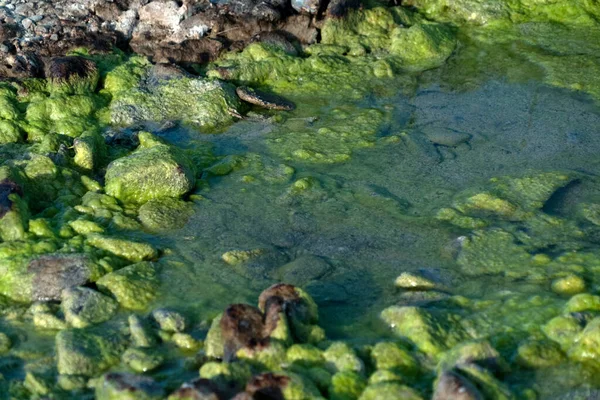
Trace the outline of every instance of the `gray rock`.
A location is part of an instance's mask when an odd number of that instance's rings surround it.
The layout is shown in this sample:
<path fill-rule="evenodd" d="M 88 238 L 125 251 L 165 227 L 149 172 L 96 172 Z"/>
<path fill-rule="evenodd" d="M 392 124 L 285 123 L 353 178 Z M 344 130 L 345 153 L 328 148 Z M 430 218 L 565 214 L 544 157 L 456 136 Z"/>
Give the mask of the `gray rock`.
<path fill-rule="evenodd" d="M 80 254 L 52 254 L 41 256 L 31 261 L 28 267 L 28 272 L 33 274 L 32 301 L 42 301 L 61 300 L 61 295 L 63 290 L 70 287 L 84 285 L 88 280 L 90 276 L 90 261 L 87 256 Z"/>

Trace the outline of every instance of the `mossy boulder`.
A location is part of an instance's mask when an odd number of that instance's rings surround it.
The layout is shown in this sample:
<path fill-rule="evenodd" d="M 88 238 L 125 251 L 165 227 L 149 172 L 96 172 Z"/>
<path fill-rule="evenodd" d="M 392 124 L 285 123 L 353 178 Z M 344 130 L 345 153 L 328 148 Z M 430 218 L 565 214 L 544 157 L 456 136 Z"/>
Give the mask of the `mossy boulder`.
<path fill-rule="evenodd" d="M 158 288 L 158 280 L 154 265 L 148 262 L 143 262 L 131 265 L 114 272 L 108 274 L 99 279 L 96 283 L 100 289 L 113 295 L 122 307 L 135 310 L 144 310 L 156 296 Z"/>
<path fill-rule="evenodd" d="M 407 386 L 393 382 L 384 382 L 371 385 L 368 385 L 359 398 L 359 400 L 394 400 L 398 399 L 409 400 L 423 400 L 419 393 Z"/>
<path fill-rule="evenodd" d="M 355 372 L 359 374 L 365 374 L 365 367 L 364 363 L 351 346 L 343 342 L 334 342 L 323 352 L 323 356 L 326 362 L 325 364 L 325 368 L 332 373 L 348 371 Z"/>
<path fill-rule="evenodd" d="M 121 353 L 125 350 L 127 341 L 124 336 L 117 331 L 104 329 L 100 332 L 94 330 L 84 329 L 67 329 L 59 332 L 56 336 L 55 342 L 56 346 L 56 352 L 57 366 L 59 374 L 72 375 L 95 376 L 119 362 Z"/>
<path fill-rule="evenodd" d="M 195 185 L 195 170 L 190 160 L 183 154 L 176 149 L 163 143 L 151 134 L 146 132 L 139 133 L 140 145 L 138 149 L 128 156 L 115 160 L 108 165 L 106 175 L 106 193 L 124 202 L 142 204 L 150 200 L 166 197 L 178 198 L 189 192 Z"/>
<path fill-rule="evenodd" d="M 158 251 L 151 245 L 147 243 L 138 242 L 116 237 L 107 236 L 96 233 L 91 233 L 86 238 L 86 243 L 96 248 L 103 250 L 116 256 L 132 262 L 139 262 L 145 260 L 152 260 L 158 257 Z"/>
<path fill-rule="evenodd" d="M 354 372 L 347 371 L 345 372 L 338 372 L 332 376 L 330 385 L 328 390 L 329 398 L 333 400 L 354 400 L 359 398 L 366 386 L 366 380 L 360 375 Z"/>
<path fill-rule="evenodd" d="M 373 365 L 377 369 L 397 370 L 406 376 L 413 376 L 417 374 L 419 370 L 419 365 L 416 359 L 407 351 L 401 348 L 394 343 L 388 342 L 381 342 L 374 346 L 371 352 L 371 357 Z"/>
<path fill-rule="evenodd" d="M 240 106 L 240 102 L 235 92 L 235 88 L 231 84 L 216 80 L 183 77 L 178 79 L 160 80 L 151 84 L 145 84 L 143 80 L 139 81 L 139 85 L 125 91 L 120 91 L 115 94 L 109 108 L 110 112 L 109 123 L 124 126 L 142 122 L 160 122 L 177 120 L 198 127 L 208 129 L 214 129 L 233 122 L 234 115 L 239 115 L 237 110 Z"/>

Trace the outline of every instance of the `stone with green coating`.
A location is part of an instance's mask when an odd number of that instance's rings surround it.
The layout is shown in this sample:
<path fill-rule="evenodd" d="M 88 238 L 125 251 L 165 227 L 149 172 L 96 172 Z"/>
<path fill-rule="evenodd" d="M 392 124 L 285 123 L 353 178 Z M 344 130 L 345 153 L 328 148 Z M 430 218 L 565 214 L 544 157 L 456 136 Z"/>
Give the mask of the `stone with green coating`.
<path fill-rule="evenodd" d="M 569 349 L 568 354 L 569 358 L 582 362 L 591 362 L 597 364 L 600 357 L 600 317 L 596 317 L 589 322 L 581 333 L 576 336 L 574 340 L 573 346 Z"/>
<path fill-rule="evenodd" d="M 195 172 L 193 164 L 185 155 L 175 148 L 163 143 L 151 134 L 146 132 L 139 132 L 140 145 L 137 150 L 125 157 L 119 158 L 108 165 L 105 177 L 106 183 L 105 187 L 106 193 L 126 203 L 142 204 L 150 200 L 165 197 L 178 198 L 189 192 L 195 186 Z"/>
<path fill-rule="evenodd" d="M 94 171 L 99 166 L 106 155 L 106 146 L 103 137 L 95 131 L 87 131 L 73 141 L 73 146 L 75 153 L 73 161 L 75 165 L 83 171 L 88 173 Z"/>
<path fill-rule="evenodd" d="M 12 342 L 6 333 L 0 332 L 0 354 L 4 354 L 8 352 L 12 346 Z"/>
<path fill-rule="evenodd" d="M 123 362 L 133 370 L 136 372 L 140 373 L 154 370 L 162 364 L 164 360 L 164 356 L 163 356 L 155 350 L 139 348 L 129 348 L 123 353 L 122 358 Z"/>
<path fill-rule="evenodd" d="M 72 326 L 76 328 L 84 328 L 88 326 L 109 320 L 117 311 L 118 305 L 115 300 L 92 289 L 84 287 L 74 287 L 63 290 L 61 306 L 67 322 Z"/>
<path fill-rule="evenodd" d="M 150 328 L 148 323 L 141 317 L 137 315 L 133 314 L 128 317 L 128 320 L 131 337 L 132 342 L 136 347 L 147 348 L 155 346 L 158 342 L 157 338 Z"/>
<path fill-rule="evenodd" d="M 438 356 L 454 344 L 468 337 L 464 331 L 458 326 L 453 326 L 453 332 L 450 331 L 448 324 L 439 320 L 427 311 L 417 307 L 403 306 L 392 306 L 382 311 L 381 318 L 389 325 L 396 336 L 407 339 L 414 343 L 419 350 L 430 356 L 434 357 Z"/>
<path fill-rule="evenodd" d="M 103 332 L 97 332 L 97 331 L 86 329 L 69 329 L 60 331 L 56 336 L 55 342 L 56 346 L 56 355 L 58 372 L 61 374 L 72 375 L 95 376 L 119 362 L 121 353 L 126 349 L 126 340 L 120 333 L 112 330 L 103 330 Z"/>
<path fill-rule="evenodd" d="M 330 400 L 357 400 L 367 385 L 365 379 L 360 375 L 354 372 L 347 371 L 343 372 L 338 372 L 332 376 L 328 392 Z"/>
<path fill-rule="evenodd" d="M 296 364 L 307 367 L 314 366 L 319 366 L 323 364 L 325 360 L 323 356 L 323 352 L 319 349 L 311 345 L 307 344 L 294 344 L 288 348 L 286 356 L 287 362 Z"/>
<path fill-rule="evenodd" d="M 214 381 L 221 386 L 228 387 L 234 386 L 241 389 L 252 376 L 252 371 L 250 367 L 247 363 L 243 362 L 222 363 L 218 362 L 208 362 L 201 367 L 199 373 L 201 378 L 209 379 Z"/>
<path fill-rule="evenodd" d="M 205 351 L 207 356 L 212 358 L 219 359 L 223 358 L 224 354 L 225 339 L 223 338 L 222 331 L 220 325 L 222 314 L 220 314 L 213 319 L 206 338 L 205 343 Z"/>
<path fill-rule="evenodd" d="M 103 277 L 96 282 L 99 289 L 110 293 L 114 296 L 122 307 L 134 310 L 142 310 L 146 309 L 150 302 L 154 300 L 158 286 L 158 281 L 154 265 L 148 262 L 142 262 L 129 266 L 108 274 Z"/>
<path fill-rule="evenodd" d="M 570 298 L 566 304 L 564 309 L 565 313 L 579 312 L 586 311 L 600 311 L 600 296 L 594 295 L 587 293 L 582 293 L 574 296 Z"/>
<path fill-rule="evenodd" d="M 584 330 L 581 323 L 576 317 L 569 315 L 564 316 L 559 316 L 552 319 L 542 326 L 542 330 L 548 338 L 558 343 L 563 350 L 568 350 L 575 340 L 575 338 Z"/>
<path fill-rule="evenodd" d="M 151 315 L 160 328 L 162 330 L 168 332 L 183 332 L 186 328 L 186 318 L 180 313 L 174 310 L 169 309 L 165 308 L 161 308 L 152 311 Z"/>
<path fill-rule="evenodd" d="M 565 360 L 565 356 L 557 343 L 549 340 L 541 341 L 529 340 L 519 345 L 515 359 L 518 364 L 524 367 L 538 369 L 551 367 L 559 365 Z"/>
<path fill-rule="evenodd" d="M 125 373 L 108 373 L 103 376 L 96 388 L 96 400 L 162 400 L 164 397 L 164 389 L 155 381 L 149 377 L 136 375 Z"/>
<path fill-rule="evenodd" d="M 508 364 L 494 347 L 487 340 L 476 340 L 472 341 L 465 341 L 455 346 L 444 354 L 440 360 L 437 367 L 438 374 L 454 369 L 457 365 L 461 365 L 466 363 L 473 362 L 488 368 L 504 372 L 508 372 Z"/>
<path fill-rule="evenodd" d="M 372 362 L 376 369 L 396 370 L 405 375 L 411 376 L 417 374 L 419 370 L 419 365 L 416 359 L 407 351 L 401 348 L 394 343 L 390 342 L 380 342 L 374 346 L 371 352 L 371 356 Z"/>
<path fill-rule="evenodd" d="M 326 362 L 325 365 L 326 369 L 333 373 L 349 371 L 350 372 L 355 372 L 359 374 L 364 374 L 365 370 L 364 362 L 359 358 L 353 348 L 346 343 L 342 342 L 334 342 L 323 352 L 323 356 Z"/>
<path fill-rule="evenodd" d="M 368 380 L 368 385 L 374 385 L 380 383 L 390 382 L 401 383 L 404 381 L 402 374 L 397 371 L 387 370 L 375 370 L 371 375 Z"/>
<path fill-rule="evenodd" d="M 111 237 L 94 233 L 87 236 L 86 241 L 89 245 L 111 253 L 116 256 L 121 257 L 132 262 L 139 262 L 145 260 L 150 260 L 155 259 L 158 255 L 157 250 L 150 244 L 132 241 L 125 239 L 115 237 Z"/>
<path fill-rule="evenodd" d="M 359 400 L 395 400 L 399 399 L 408 400 L 423 400 L 423 398 L 414 390 L 409 387 L 393 382 L 386 382 L 382 383 L 378 383 L 373 385 L 368 385 L 359 398 Z"/>

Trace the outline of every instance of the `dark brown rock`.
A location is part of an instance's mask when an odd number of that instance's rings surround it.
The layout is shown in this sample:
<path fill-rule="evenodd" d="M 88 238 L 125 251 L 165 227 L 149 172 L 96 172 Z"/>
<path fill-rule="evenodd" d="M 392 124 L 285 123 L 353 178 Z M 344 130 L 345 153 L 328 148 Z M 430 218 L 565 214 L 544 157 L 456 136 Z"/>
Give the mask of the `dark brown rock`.
<path fill-rule="evenodd" d="M 239 348 L 247 348 L 249 349 L 260 348 L 268 344 L 268 332 L 265 332 L 265 327 L 261 311 L 256 308 L 249 305 L 241 304 L 235 304 L 229 306 L 225 311 L 221 319 L 220 324 L 222 335 L 224 340 L 225 360 L 231 360 Z"/>
<path fill-rule="evenodd" d="M 246 385 L 246 392 L 251 394 L 254 399 L 284 400 L 283 389 L 288 385 L 290 378 L 286 376 L 269 373 L 263 373 L 265 374 L 258 375 L 252 378 Z"/>
<path fill-rule="evenodd" d="M 214 382 L 208 379 L 198 378 L 188 383 L 184 383 L 180 388 L 169 396 L 169 399 L 173 400 L 177 399 L 194 400 L 218 400 L 227 398 L 219 390 L 218 385 Z"/>
<path fill-rule="evenodd" d="M 47 79 L 57 84 L 71 81 L 74 79 L 80 78 L 85 79 L 97 74 L 98 72 L 96 65 L 93 61 L 85 59 L 81 57 L 73 56 L 66 57 L 59 57 L 51 59 L 46 68 L 45 74 Z"/>

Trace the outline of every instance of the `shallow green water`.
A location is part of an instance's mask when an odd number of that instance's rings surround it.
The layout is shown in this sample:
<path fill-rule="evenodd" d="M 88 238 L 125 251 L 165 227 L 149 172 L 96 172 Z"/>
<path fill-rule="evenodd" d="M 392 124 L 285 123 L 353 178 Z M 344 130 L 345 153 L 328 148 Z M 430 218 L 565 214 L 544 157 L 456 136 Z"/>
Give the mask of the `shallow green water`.
<path fill-rule="evenodd" d="M 155 134 L 168 143 L 196 154 L 212 152 L 191 199 L 194 213 L 183 227 L 159 232 L 133 232 L 125 236 L 150 242 L 162 251 L 158 263 L 159 290 L 149 309 L 166 306 L 182 311 L 191 322 L 189 332 L 203 340 L 213 318 L 231 303 L 255 303 L 259 294 L 273 283 L 287 281 L 305 289 L 319 305 L 320 323 L 330 339 L 341 339 L 360 346 L 385 339 L 405 340 L 381 319 L 381 311 L 391 306 L 419 306 L 442 320 L 449 319 L 447 349 L 469 339 L 487 339 L 512 366 L 501 378 L 518 397 L 531 398 L 533 389 L 541 399 L 594 389 L 600 383 L 595 376 L 600 367 L 596 353 L 568 344 L 560 352 L 560 361 L 541 366 L 524 366 L 518 355 L 527 340 L 547 343 L 545 327 L 557 315 L 577 315 L 582 325 L 597 316 L 600 306 L 575 304 L 552 288 L 552 282 L 571 273 L 585 280 L 585 293 L 597 294 L 600 283 L 600 219 L 597 212 L 584 213 L 583 205 L 600 204 L 600 135 L 597 70 L 600 58 L 594 29 L 522 24 L 492 39 L 496 31 L 460 31 L 456 50 L 443 66 L 420 73 L 402 73 L 390 78 L 366 78 L 331 93 L 313 92 L 310 86 L 326 78 L 326 74 L 303 83 L 292 78 L 270 80 L 266 86 L 297 104 L 296 111 L 275 113 L 255 109 L 220 133 L 210 133 L 181 124 Z M 13 338 L 12 354 L 2 359 L 0 370 L 7 380 L 25 377 L 26 365 L 54 365 L 54 333 L 33 328 L 30 321 L 12 317 L 7 306 L 1 329 Z M 170 390 L 199 375 L 196 366 L 188 366 L 194 353 L 170 348 L 166 364 L 150 374 Z M 430 395 L 437 355 L 415 344 L 424 373 L 409 382 L 425 396 Z M 398 290 L 393 281 L 405 271 L 436 281 L 438 291 Z M 257 251 L 255 259 L 237 264 L 224 262 L 223 255 L 232 250 Z M 290 261 L 320 258 L 317 268 L 300 267 L 290 272 Z M 454 209 L 471 227 L 439 217 L 444 209 Z M 102 328 L 120 327 L 130 312 L 122 310 Z M 472 195 L 493 194 L 480 203 L 469 203 Z M 533 177 L 523 184 L 518 178 Z M 122 364 L 112 369 L 128 370 Z"/>

